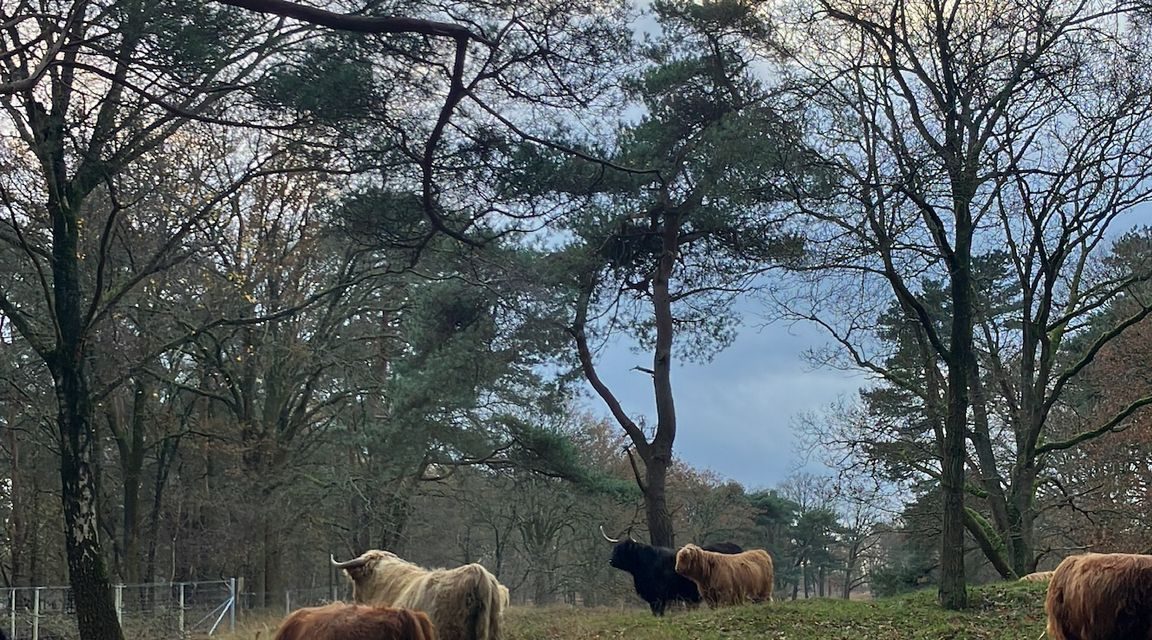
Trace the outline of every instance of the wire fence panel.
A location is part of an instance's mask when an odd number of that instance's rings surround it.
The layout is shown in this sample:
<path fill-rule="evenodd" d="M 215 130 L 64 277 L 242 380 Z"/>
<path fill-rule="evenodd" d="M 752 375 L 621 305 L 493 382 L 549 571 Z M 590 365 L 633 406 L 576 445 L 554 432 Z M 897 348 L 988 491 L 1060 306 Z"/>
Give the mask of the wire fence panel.
<path fill-rule="evenodd" d="M 39 640 L 70 640 L 78 637 L 75 616 L 75 610 L 70 588 L 65 587 L 28 587 L 7 589 L 2 590 L 5 619 L 3 627 L 12 639 L 35 638 Z"/>
<path fill-rule="evenodd" d="M 306 589 L 294 589 L 285 591 L 284 600 L 284 608 L 285 614 L 300 608 L 324 605 L 340 599 L 340 595 L 337 590 L 325 587 Z"/>
<path fill-rule="evenodd" d="M 173 640 L 210 636 L 235 629 L 236 580 L 232 579 L 219 581 L 126 585 L 113 585 L 113 598 L 125 637 L 135 640 Z M 78 640 L 73 597 L 69 587 L 0 588 L 0 618 L 3 622 L 2 627 L 12 640 Z"/>

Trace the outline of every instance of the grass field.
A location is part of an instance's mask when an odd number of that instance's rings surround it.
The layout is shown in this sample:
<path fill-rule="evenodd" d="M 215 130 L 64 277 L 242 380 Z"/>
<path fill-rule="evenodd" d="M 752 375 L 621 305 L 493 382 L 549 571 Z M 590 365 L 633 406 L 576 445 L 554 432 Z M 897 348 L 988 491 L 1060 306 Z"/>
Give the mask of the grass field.
<path fill-rule="evenodd" d="M 700 640 L 721 639 L 850 640 L 1036 640 L 1045 628 L 1043 602 L 1046 584 L 1028 583 L 1005 583 L 971 589 L 972 608 L 963 612 L 947 612 L 936 606 L 934 590 L 900 597 L 863 601 L 821 599 L 674 614 L 659 620 L 642 610 L 627 612 L 562 608 L 537 609 L 516 607 L 509 613 L 508 640 Z"/>
<path fill-rule="evenodd" d="M 971 608 L 962 612 L 947 612 L 936 606 L 934 590 L 903 596 L 866 601 L 822 599 L 690 612 L 676 612 L 659 620 L 641 608 L 627 611 L 561 607 L 513 607 L 508 614 L 506 640 L 703 640 L 722 639 L 819 640 L 1037 640 L 1044 628 L 1043 602 L 1046 583 L 1003 583 L 971 589 Z M 251 620 L 234 634 L 225 634 L 222 640 L 270 640 L 278 618 Z"/>

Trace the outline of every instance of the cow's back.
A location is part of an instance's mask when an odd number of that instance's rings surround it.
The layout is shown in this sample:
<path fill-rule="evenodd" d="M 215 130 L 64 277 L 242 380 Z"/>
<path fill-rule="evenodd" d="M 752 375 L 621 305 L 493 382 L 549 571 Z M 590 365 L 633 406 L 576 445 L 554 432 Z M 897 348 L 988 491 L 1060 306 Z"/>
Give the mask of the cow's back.
<path fill-rule="evenodd" d="M 294 612 L 281 622 L 273 636 L 273 640 L 303 640 L 302 620 Z"/>
<path fill-rule="evenodd" d="M 436 640 L 436 633 L 427 616 L 422 612 L 399 608 L 337 602 L 317 607 L 302 608 L 288 615 L 277 630 L 273 640 Z"/>
<path fill-rule="evenodd" d="M 427 612 L 436 628 L 437 635 L 440 640 L 494 640 L 499 637 L 501 611 L 498 585 L 493 575 L 479 564 L 470 564 L 448 570 L 439 570 L 431 572 L 418 588 L 409 589 L 403 596 L 404 605 Z"/>
<path fill-rule="evenodd" d="M 1046 596 L 1045 607 L 1048 616 L 1047 631 L 1050 640 L 1152 640 L 1152 557 L 1132 554 L 1097 554 L 1091 553 L 1065 558 L 1053 573 Z"/>

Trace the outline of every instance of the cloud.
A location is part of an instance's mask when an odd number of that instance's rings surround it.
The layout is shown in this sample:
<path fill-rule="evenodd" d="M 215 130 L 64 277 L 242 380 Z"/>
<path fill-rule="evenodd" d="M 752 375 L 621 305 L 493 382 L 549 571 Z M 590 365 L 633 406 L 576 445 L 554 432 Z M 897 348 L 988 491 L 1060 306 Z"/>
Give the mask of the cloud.
<path fill-rule="evenodd" d="M 774 486 L 799 467 L 812 471 L 821 468 L 817 462 L 805 462 L 796 447 L 792 424 L 797 414 L 821 410 L 843 395 L 852 393 L 867 381 L 861 374 L 824 369 L 813 370 L 802 358 L 804 350 L 822 344 L 822 335 L 810 327 L 773 325 L 759 331 L 744 331 L 733 344 L 709 363 L 674 365 L 672 376 L 678 424 L 674 454 L 695 467 L 706 468 L 751 488 Z M 597 362 L 600 374 L 630 415 L 655 424 L 651 377 L 631 368 L 637 366 L 651 367 L 650 354 L 629 352 L 628 344 L 621 341 L 606 348 Z M 586 404 L 594 414 L 610 417 L 599 397 L 589 397 Z"/>

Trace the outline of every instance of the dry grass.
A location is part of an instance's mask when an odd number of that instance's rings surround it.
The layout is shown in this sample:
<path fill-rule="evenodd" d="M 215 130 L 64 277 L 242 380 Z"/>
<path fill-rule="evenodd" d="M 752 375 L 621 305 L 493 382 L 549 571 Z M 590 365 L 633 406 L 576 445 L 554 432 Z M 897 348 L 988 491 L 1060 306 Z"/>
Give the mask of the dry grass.
<path fill-rule="evenodd" d="M 1014 640 L 1034 640 L 1043 629 L 1045 584 L 1008 582 L 974 588 L 971 592 L 971 608 L 963 612 L 944 611 L 936 604 L 934 591 L 874 600 L 851 600 L 822 599 L 676 613 L 657 619 L 645 609 L 550 607 L 512 607 L 508 613 L 505 640 Z M 237 621 L 237 631 L 213 635 L 213 640 L 271 640 L 282 615 L 278 614 L 252 614 Z"/>
<path fill-rule="evenodd" d="M 282 614 L 261 613 L 257 612 L 238 617 L 235 631 L 219 631 L 210 637 L 214 640 L 271 640 L 278 626 L 283 618 Z M 193 635 L 190 640 L 208 639 L 207 635 L 199 636 Z"/>

